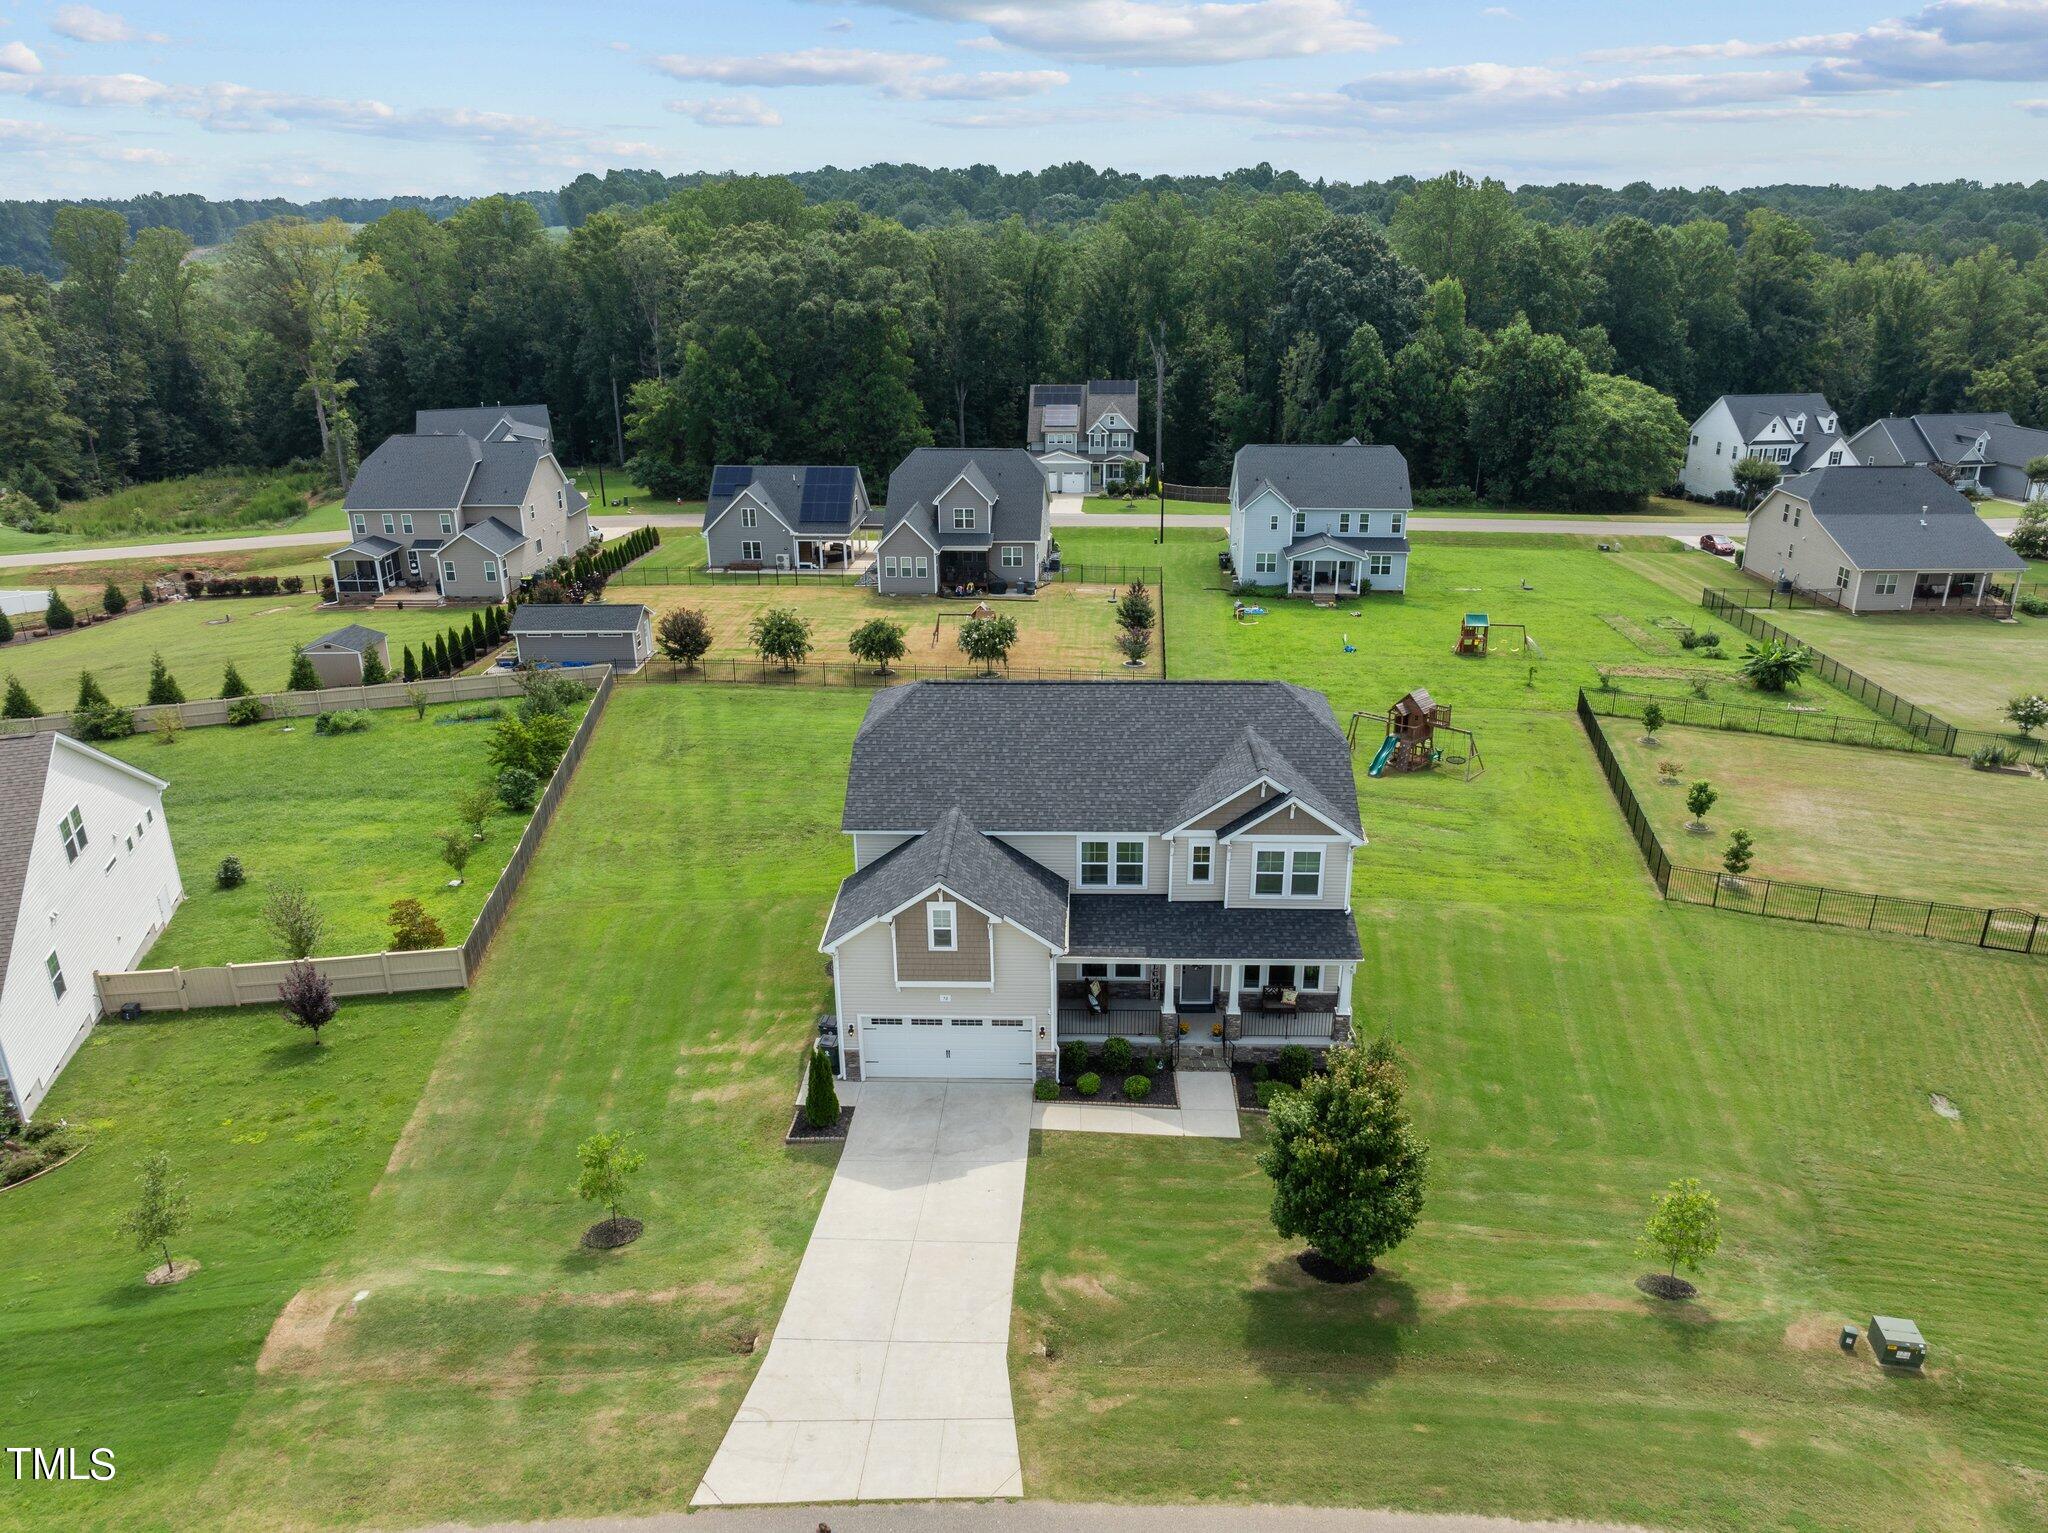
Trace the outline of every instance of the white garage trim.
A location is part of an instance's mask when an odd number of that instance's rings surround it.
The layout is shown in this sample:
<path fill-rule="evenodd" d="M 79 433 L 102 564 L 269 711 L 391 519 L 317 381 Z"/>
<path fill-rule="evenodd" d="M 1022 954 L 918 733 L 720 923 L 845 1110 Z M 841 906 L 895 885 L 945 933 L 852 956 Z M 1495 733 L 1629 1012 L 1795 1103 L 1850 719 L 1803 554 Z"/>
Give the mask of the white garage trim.
<path fill-rule="evenodd" d="M 1035 1074 L 1035 1018 L 864 1016 L 859 1018 L 863 1078 L 1031 1080 Z"/>

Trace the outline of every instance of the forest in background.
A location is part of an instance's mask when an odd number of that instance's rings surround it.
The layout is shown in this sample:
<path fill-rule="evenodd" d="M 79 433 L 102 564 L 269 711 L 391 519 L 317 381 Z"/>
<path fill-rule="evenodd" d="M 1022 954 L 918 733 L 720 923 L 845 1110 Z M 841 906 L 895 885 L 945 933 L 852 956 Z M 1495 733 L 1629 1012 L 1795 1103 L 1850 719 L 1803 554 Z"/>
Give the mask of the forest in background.
<path fill-rule="evenodd" d="M 1419 489 L 1532 505 L 1627 507 L 1674 479 L 1688 419 L 1723 391 L 1821 389 L 1851 422 L 1917 409 L 2001 408 L 2030 423 L 2048 416 L 2048 187 L 1782 188 L 1745 192 L 1506 186 L 1464 177 L 1321 185 L 1263 167 L 1212 178 L 1135 178 L 1068 165 L 1026 175 L 879 166 L 781 177 L 584 176 L 556 193 L 295 209 L 172 198 L 48 209 L 45 260 L 0 267 L 0 511 L 25 527 L 60 499 L 227 465 L 319 464 L 344 484 L 361 454 L 428 405 L 540 399 L 552 407 L 565 460 L 622 455 L 658 494 L 698 495 L 713 462 L 790 460 L 859 463 L 878 492 L 901 453 L 922 442 L 1017 445 L 1032 381 L 1139 377 L 1148 452 L 1163 382 L 1165 471 L 1178 482 L 1221 483 L 1243 442 L 1367 439 L 1401 446 Z M 137 223 L 169 209 L 194 227 Z"/>

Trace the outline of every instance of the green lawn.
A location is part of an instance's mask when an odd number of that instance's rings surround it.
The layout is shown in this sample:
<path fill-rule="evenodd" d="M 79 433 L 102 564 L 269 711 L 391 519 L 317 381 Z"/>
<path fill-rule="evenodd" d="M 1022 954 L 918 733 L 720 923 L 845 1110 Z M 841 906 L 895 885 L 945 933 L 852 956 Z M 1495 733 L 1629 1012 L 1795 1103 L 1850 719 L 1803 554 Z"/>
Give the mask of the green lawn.
<path fill-rule="evenodd" d="M 363 733 L 318 736 L 309 720 L 185 731 L 167 748 L 151 734 L 111 744 L 109 750 L 170 782 L 164 801 L 187 897 L 146 960 L 148 967 L 199 966 L 282 957 L 261 919 L 264 902 L 279 881 L 300 881 L 328 920 L 322 954 L 377 952 L 389 945 L 389 904 L 400 897 L 418 898 L 453 943 L 462 942 L 523 830 L 524 816 L 497 812 L 456 889 L 439 854 L 439 832 L 456 824 L 454 805 L 458 793 L 492 777 L 488 754 L 491 722 L 456 718 L 480 705 L 438 705 L 419 720 L 410 708 L 377 710 Z M 229 854 L 241 859 L 248 881 L 235 891 L 216 888 L 215 870 Z"/>
<path fill-rule="evenodd" d="M 0 555 L 230 536 L 344 530 L 345 522 L 339 498 L 332 495 L 325 474 L 315 471 L 226 469 L 134 486 L 102 496 L 61 505 L 55 516 L 56 529 L 48 533 L 25 533 L 10 527 L 0 528 Z"/>
<path fill-rule="evenodd" d="M 1723 522 L 1741 519 L 1728 509 L 1653 496 L 1641 512 L 1613 514 L 1559 510 L 1528 510 L 1495 507 L 1476 502 L 1452 506 L 1417 506 L 1412 514 L 1416 517 L 1465 517 L 1539 521 L 1560 519 L 1591 524 L 1657 521 L 1688 522 Z M 1157 499 L 1129 500 L 1103 496 L 1088 496 L 1082 509 L 1088 514 L 1156 514 L 1160 506 Z M 1166 513 L 1229 516 L 1228 502 L 1218 503 L 1168 499 Z"/>
<path fill-rule="evenodd" d="M 592 517 L 666 513 L 675 514 L 703 513 L 705 503 L 701 500 L 681 502 L 656 496 L 622 470 L 607 465 L 603 471 L 603 487 L 601 496 L 599 472 L 594 464 L 567 469 L 569 475 L 589 500 Z M 608 505 L 606 500 L 623 504 Z"/>
<path fill-rule="evenodd" d="M 1730 830 L 1743 826 L 1755 836 L 1754 871 L 1766 877 L 1962 904 L 2048 908 L 2048 861 L 2037 853 L 2048 840 L 2048 790 L 2039 779 L 1976 771 L 1963 758 L 1882 751 L 1666 725 L 1653 745 L 1645 745 L 1638 721 L 1610 720 L 1607 735 L 1669 855 L 1681 863 L 1716 868 Z M 1687 784 L 1708 779 L 1722 796 L 1710 812 L 1708 836 L 1689 831 L 1684 799 Z M 1681 767 L 1677 785 L 1661 784 L 1657 766 L 1668 759 Z"/>
<path fill-rule="evenodd" d="M 144 583 L 160 578 L 180 579 L 187 570 L 202 575 L 299 575 L 309 590 L 318 590 L 320 577 L 329 573 L 329 565 L 318 547 L 291 546 L 182 557 L 157 556 L 114 559 L 96 557 L 94 550 L 81 550 L 76 558 L 61 564 L 0 567 L 0 587 L 59 589 L 76 612 L 97 611 L 106 583 L 111 580 L 131 600 L 137 600 Z"/>
<path fill-rule="evenodd" d="M 1157 498 L 1134 499 L 1092 495 L 1084 498 L 1083 513 L 1097 515 L 1157 515 L 1161 505 Z M 1227 502 L 1214 502 L 1168 499 L 1164 505 L 1167 515 L 1201 515 L 1227 518 L 1230 509 Z"/>
<path fill-rule="evenodd" d="M 203 599 L 135 610 L 111 622 L 0 647 L 0 676 L 17 675 L 42 709 L 66 711 L 75 699 L 79 672 L 89 669 L 114 702 L 140 705 L 145 699 L 152 652 L 159 652 L 188 697 L 218 696 L 225 664 L 232 660 L 249 686 L 259 692 L 282 691 L 289 672 L 292 645 L 313 640 L 352 621 L 364 621 L 387 634 L 394 664 L 404 646 L 436 638 L 457 622 L 468 622 L 467 610 L 381 610 L 367 615 L 321 607 L 316 593 L 293 596 Z"/>

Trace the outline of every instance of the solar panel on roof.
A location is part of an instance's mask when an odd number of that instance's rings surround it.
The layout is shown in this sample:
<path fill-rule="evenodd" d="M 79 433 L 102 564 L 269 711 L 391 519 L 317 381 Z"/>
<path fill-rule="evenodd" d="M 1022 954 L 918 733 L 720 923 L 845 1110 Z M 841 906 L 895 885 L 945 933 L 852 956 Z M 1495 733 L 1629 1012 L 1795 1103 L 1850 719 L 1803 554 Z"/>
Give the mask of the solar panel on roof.
<path fill-rule="evenodd" d="M 1034 390 L 1038 403 L 1042 406 L 1067 405 L 1078 407 L 1083 401 L 1085 391 L 1081 385 L 1037 385 Z"/>
<path fill-rule="evenodd" d="M 1138 392 L 1136 380 L 1091 380 L 1087 386 L 1089 392 L 1100 395 L 1134 395 Z"/>
<path fill-rule="evenodd" d="M 714 497 L 730 497 L 749 485 L 754 478 L 754 468 L 750 465 L 720 467 L 715 469 L 711 481 L 710 494 Z"/>
<path fill-rule="evenodd" d="M 1043 424 L 1049 428 L 1073 427 L 1078 425 L 1079 406 L 1071 404 L 1045 406 L 1042 412 Z"/>
<path fill-rule="evenodd" d="M 799 514 L 799 521 L 840 523 L 846 520 L 852 504 L 856 470 L 845 465 L 807 468 Z"/>

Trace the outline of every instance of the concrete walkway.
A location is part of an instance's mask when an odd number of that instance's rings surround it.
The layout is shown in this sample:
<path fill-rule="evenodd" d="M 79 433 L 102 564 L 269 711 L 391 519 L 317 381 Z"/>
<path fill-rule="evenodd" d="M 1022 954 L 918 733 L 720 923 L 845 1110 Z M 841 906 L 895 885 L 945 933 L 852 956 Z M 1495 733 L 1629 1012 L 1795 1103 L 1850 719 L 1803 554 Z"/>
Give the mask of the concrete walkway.
<path fill-rule="evenodd" d="M 1196 1137 L 1235 1139 L 1240 1137 L 1233 1076 L 1221 1071 L 1176 1071 L 1175 1077 L 1178 1105 L 1173 1108 L 1154 1108 L 1112 1104 L 1087 1104 L 1070 1102 L 1032 1103 L 1031 1127 L 1038 1130 L 1120 1134 L 1161 1137 Z"/>
<path fill-rule="evenodd" d="M 695 1505 L 1023 1495 L 1007 1366 L 1007 1346 L 1032 1104 L 1026 1087 L 1018 1083 L 866 1082 L 847 1142 L 761 1370 L 695 1494 Z"/>

